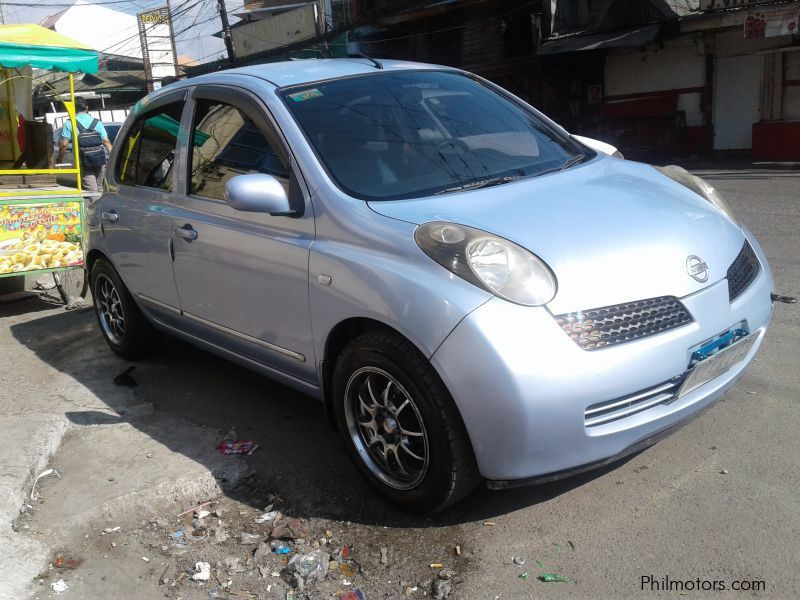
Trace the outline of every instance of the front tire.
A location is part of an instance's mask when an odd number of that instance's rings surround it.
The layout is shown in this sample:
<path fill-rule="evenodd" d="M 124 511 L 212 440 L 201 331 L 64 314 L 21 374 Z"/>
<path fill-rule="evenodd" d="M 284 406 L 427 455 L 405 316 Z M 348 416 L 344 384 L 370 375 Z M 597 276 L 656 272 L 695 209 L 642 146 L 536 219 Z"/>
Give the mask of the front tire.
<path fill-rule="evenodd" d="M 338 358 L 333 375 L 333 396 L 335 416 L 349 452 L 363 476 L 385 496 L 394 502 L 417 511 L 432 513 L 451 505 L 471 493 L 481 480 L 464 424 L 448 391 L 427 359 L 407 340 L 395 332 L 381 330 L 366 333 L 351 342 Z"/>
<path fill-rule="evenodd" d="M 136 359 L 151 353 L 160 345 L 161 335 L 147 320 L 134 301 L 130 293 L 113 267 L 106 259 L 100 258 L 92 265 L 90 282 L 97 320 L 106 343 L 116 354 L 126 359 Z"/>

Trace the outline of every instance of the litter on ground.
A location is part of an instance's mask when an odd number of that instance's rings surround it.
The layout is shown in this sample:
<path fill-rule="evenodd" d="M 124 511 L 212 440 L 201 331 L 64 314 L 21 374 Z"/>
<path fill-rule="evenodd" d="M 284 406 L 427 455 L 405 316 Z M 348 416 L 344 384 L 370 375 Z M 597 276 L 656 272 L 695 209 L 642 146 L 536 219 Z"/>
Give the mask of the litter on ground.
<path fill-rule="evenodd" d="M 35 479 L 31 490 L 30 497 L 31 500 L 35 500 L 35 492 L 36 486 L 40 479 L 53 475 L 57 476 L 60 480 L 61 476 L 56 469 L 50 468 L 41 472 Z"/>
<path fill-rule="evenodd" d="M 567 578 L 557 574 L 548 573 L 538 576 L 538 579 L 543 582 L 566 582 L 570 581 Z"/>
<path fill-rule="evenodd" d="M 204 582 L 210 580 L 210 564 L 206 562 L 197 562 L 195 566 L 194 573 L 191 577 L 192 580 L 200 582 Z"/>
<path fill-rule="evenodd" d="M 248 454 L 255 450 L 256 446 L 255 442 L 250 440 L 239 440 L 235 441 L 227 440 L 223 440 L 217 447 L 221 454 L 225 455 Z"/>
<path fill-rule="evenodd" d="M 212 503 L 213 502 L 209 500 L 209 501 L 204 502 L 192 508 L 186 510 L 178 514 L 177 517 L 180 517 L 190 513 L 192 513 Z"/>

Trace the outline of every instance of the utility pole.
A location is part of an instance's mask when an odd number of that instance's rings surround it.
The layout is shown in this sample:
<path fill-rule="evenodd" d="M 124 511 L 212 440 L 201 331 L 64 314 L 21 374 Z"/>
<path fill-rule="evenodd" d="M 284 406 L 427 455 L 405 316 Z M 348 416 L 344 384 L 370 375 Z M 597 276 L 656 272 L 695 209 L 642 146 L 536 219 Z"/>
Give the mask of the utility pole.
<path fill-rule="evenodd" d="M 232 67 L 235 63 L 235 54 L 233 42 L 225 4 L 225 0 L 218 0 L 218 5 L 223 31 L 223 37 L 227 51 L 229 61 Z"/>

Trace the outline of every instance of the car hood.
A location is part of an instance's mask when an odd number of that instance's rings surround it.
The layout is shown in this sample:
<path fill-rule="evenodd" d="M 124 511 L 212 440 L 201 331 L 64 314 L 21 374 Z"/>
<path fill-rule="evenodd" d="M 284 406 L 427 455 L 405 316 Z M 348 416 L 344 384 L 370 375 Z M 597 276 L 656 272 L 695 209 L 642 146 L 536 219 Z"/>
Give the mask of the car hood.
<path fill-rule="evenodd" d="M 647 165 L 600 156 L 587 163 L 573 167 L 563 172 L 472 191 L 408 200 L 369 202 L 370 208 L 381 215 L 417 224 L 432 221 L 447 221 L 474 227 L 508 239 L 530 250 L 550 266 L 558 282 L 558 292 L 548 306 L 554 314 L 594 308 L 666 295 L 683 297 L 725 278 L 727 270 L 744 243 L 744 234 L 739 226 L 701 197 Z M 698 282 L 686 271 L 689 256 L 699 256 L 708 266 L 708 281 Z"/>

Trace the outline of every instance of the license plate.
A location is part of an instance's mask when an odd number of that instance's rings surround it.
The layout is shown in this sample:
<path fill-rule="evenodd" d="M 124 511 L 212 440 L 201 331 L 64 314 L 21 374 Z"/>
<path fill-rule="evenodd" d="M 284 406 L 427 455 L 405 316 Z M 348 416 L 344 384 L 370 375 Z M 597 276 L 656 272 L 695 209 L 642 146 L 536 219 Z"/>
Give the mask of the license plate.
<path fill-rule="evenodd" d="M 679 390 L 678 397 L 685 395 L 700 386 L 723 374 L 744 359 L 752 348 L 758 337 L 757 333 L 748 335 L 712 356 L 696 364 L 692 369 Z"/>

